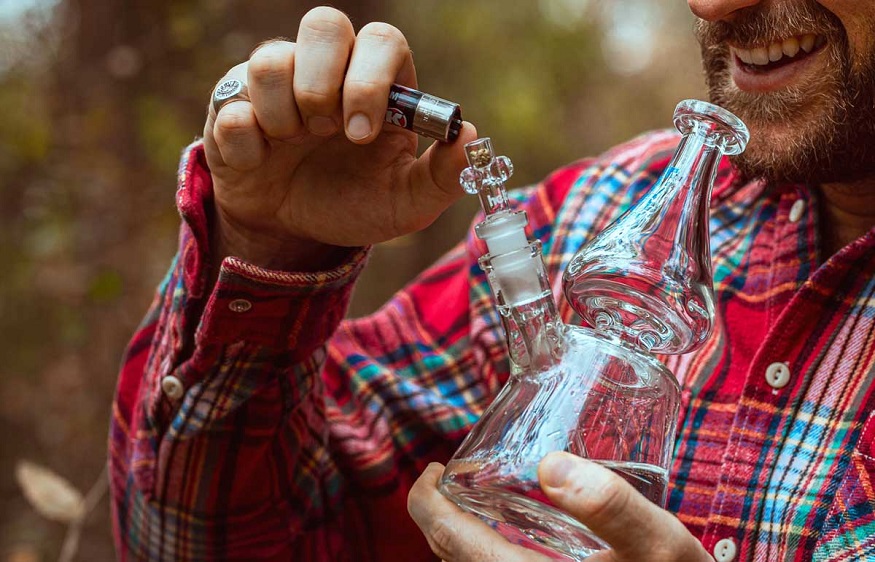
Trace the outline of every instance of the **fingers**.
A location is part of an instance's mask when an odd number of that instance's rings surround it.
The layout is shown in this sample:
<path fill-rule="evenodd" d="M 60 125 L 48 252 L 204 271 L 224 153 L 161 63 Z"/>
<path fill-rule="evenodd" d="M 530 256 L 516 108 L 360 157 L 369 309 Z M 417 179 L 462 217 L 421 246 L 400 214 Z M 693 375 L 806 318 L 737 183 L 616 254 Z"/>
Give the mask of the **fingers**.
<path fill-rule="evenodd" d="M 233 169 L 240 171 L 249 171 L 259 166 L 266 158 L 268 149 L 252 104 L 245 100 L 233 100 L 224 104 L 216 115 L 210 103 L 209 117 L 205 126 L 205 142 L 209 158 L 218 155 L 222 163 Z M 232 68 L 225 77 L 245 80 L 246 72 L 246 62 Z"/>
<path fill-rule="evenodd" d="M 408 497 L 408 512 L 423 532 L 433 552 L 441 559 L 450 562 L 465 560 L 518 562 L 529 561 L 542 561 L 546 558 L 508 542 L 499 534 L 474 515 L 464 512 L 439 492 L 438 483 L 444 468 L 440 463 L 431 463 L 413 486 Z"/>
<path fill-rule="evenodd" d="M 343 13 L 333 8 L 320 7 L 312 10 L 305 15 L 301 22 L 297 39 L 293 85 L 294 95 L 303 123 L 311 133 L 321 136 L 329 136 L 340 130 L 342 121 L 341 96 L 346 69 L 355 39 L 355 34 L 351 22 Z"/>
<path fill-rule="evenodd" d="M 412 57 L 405 37 L 398 29 L 386 23 L 372 23 L 365 26 L 356 37 L 351 22 L 341 11 L 327 7 L 319 7 L 308 12 L 301 21 L 296 43 L 280 40 L 268 42 L 254 52 L 244 73 L 239 77 L 247 82 L 256 119 L 267 138 L 285 140 L 299 137 L 306 132 L 325 137 L 345 129 L 347 137 L 354 142 L 365 144 L 374 140 L 382 129 L 391 85 L 396 82 L 415 87 L 416 81 Z"/>
<path fill-rule="evenodd" d="M 300 136 L 305 130 L 293 95 L 293 82 L 296 44 L 288 41 L 277 40 L 264 44 L 254 52 L 249 61 L 248 70 L 249 93 L 257 119 L 266 136 L 276 139 L 285 140 Z"/>
<path fill-rule="evenodd" d="M 343 111 L 347 137 L 354 142 L 365 143 L 373 139 L 380 131 L 386 112 L 390 87 L 395 81 L 415 87 L 415 74 L 412 58 L 406 38 L 397 28 L 385 23 L 370 23 L 362 28 L 357 37 L 343 88 Z"/>
<path fill-rule="evenodd" d="M 700 544 L 675 517 L 649 501 L 620 476 L 607 468 L 568 453 L 551 453 L 540 463 L 538 474 L 542 489 L 551 501 L 587 526 L 598 536 L 610 544 L 613 550 L 612 560 L 641 560 L 645 559 L 702 561 L 711 559 Z"/>
<path fill-rule="evenodd" d="M 234 101 L 225 104 L 218 115 L 211 106 L 205 130 L 208 159 L 241 171 L 248 171 L 259 165 L 270 152 L 273 140 L 303 139 L 309 133 L 325 138 L 344 130 L 351 141 L 361 144 L 371 143 L 380 133 L 385 116 L 390 87 L 395 82 L 416 86 L 415 71 L 407 41 L 399 30 L 385 23 L 373 23 L 365 26 L 356 38 L 351 22 L 342 12 L 328 7 L 311 9 L 302 19 L 296 43 L 280 40 L 268 42 L 256 50 L 248 62 L 234 67 L 225 78 L 239 78 L 247 83 L 250 101 Z M 454 143 L 460 145 L 457 151 L 436 150 L 418 166 L 417 175 L 443 187 L 441 203 L 459 196 L 455 177 L 463 167 L 461 143 Z"/>

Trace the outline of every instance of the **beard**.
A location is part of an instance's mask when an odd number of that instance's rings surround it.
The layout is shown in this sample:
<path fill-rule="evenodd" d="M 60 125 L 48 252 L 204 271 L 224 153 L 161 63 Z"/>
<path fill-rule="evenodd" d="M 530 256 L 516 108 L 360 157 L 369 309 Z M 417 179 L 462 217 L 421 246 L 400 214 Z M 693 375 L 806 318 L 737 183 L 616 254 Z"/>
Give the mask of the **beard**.
<path fill-rule="evenodd" d="M 763 179 L 771 183 L 800 183 L 813 184 L 858 182 L 875 176 L 875 58 L 871 44 L 868 53 L 858 53 L 859 60 L 854 60 L 847 34 L 840 20 L 813 0 L 799 0 L 780 4 L 749 8 L 739 12 L 732 22 L 697 21 L 696 31 L 702 50 L 706 81 L 712 102 L 733 112 L 747 124 L 751 132 L 751 140 L 746 151 L 731 160 L 744 179 Z M 741 91 L 732 80 L 729 43 L 746 46 L 767 44 L 803 33 L 815 33 L 826 39 L 825 52 L 817 54 L 827 60 L 823 70 L 816 78 L 768 93 L 752 93 Z M 872 38 L 873 29 L 865 37 Z"/>

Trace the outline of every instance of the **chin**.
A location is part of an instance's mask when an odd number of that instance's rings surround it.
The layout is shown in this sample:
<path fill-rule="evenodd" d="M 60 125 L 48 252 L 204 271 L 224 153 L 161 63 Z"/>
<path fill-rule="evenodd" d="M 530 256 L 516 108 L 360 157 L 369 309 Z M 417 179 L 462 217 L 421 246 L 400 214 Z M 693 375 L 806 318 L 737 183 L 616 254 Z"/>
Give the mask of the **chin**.
<path fill-rule="evenodd" d="M 802 183 L 819 182 L 832 175 L 829 171 L 835 163 L 835 156 L 830 149 L 843 144 L 837 136 L 838 130 L 830 125 L 836 122 L 836 112 L 828 104 L 818 103 L 801 106 L 788 102 L 787 98 L 777 97 L 743 95 L 731 100 L 729 109 L 737 114 L 749 128 L 752 137 L 745 152 L 732 161 L 746 179 L 760 178 L 772 183 Z"/>

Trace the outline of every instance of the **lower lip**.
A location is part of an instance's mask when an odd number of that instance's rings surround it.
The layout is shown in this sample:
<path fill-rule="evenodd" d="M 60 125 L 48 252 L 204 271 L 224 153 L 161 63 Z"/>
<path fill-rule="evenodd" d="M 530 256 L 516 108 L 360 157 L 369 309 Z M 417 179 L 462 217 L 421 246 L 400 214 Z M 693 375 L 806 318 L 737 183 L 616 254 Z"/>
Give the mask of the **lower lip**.
<path fill-rule="evenodd" d="M 790 86 L 801 81 L 813 68 L 825 49 L 821 47 L 804 58 L 781 67 L 765 72 L 751 72 L 737 56 L 732 56 L 732 78 L 739 89 L 746 92 L 755 93 L 768 93 Z"/>

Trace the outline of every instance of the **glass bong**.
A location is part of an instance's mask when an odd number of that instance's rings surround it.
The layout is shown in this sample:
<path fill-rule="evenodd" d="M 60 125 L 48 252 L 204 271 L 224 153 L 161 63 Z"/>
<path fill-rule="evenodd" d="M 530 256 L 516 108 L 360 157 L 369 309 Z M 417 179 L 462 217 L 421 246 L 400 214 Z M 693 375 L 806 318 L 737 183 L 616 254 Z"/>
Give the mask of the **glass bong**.
<path fill-rule="evenodd" d="M 710 195 L 721 156 L 742 153 L 750 137 L 747 128 L 736 116 L 712 104 L 691 100 L 679 103 L 673 121 L 683 136 L 675 154 L 657 183 L 637 203 L 574 254 L 563 275 L 564 296 L 588 326 L 565 325 L 559 318 L 538 241 L 530 242 L 525 233 L 526 213 L 512 210 L 504 185 L 514 171 L 508 158 L 494 154 L 490 139 L 479 139 L 465 146 L 469 165 L 459 179 L 466 192 L 479 195 L 486 217 L 474 229 L 489 251 L 480 260 L 497 304 L 506 334 L 511 371 L 509 380 L 449 462 L 440 482 L 441 491 L 458 505 L 486 520 L 512 541 L 560 558 L 582 559 L 608 546 L 582 524 L 552 505 L 541 491 L 537 476 L 538 463 L 550 451 L 567 451 L 597 462 L 615 471 L 651 501 L 664 507 L 681 393 L 675 377 L 654 355 L 688 353 L 700 347 L 710 334 L 715 314 L 708 225 Z"/>

